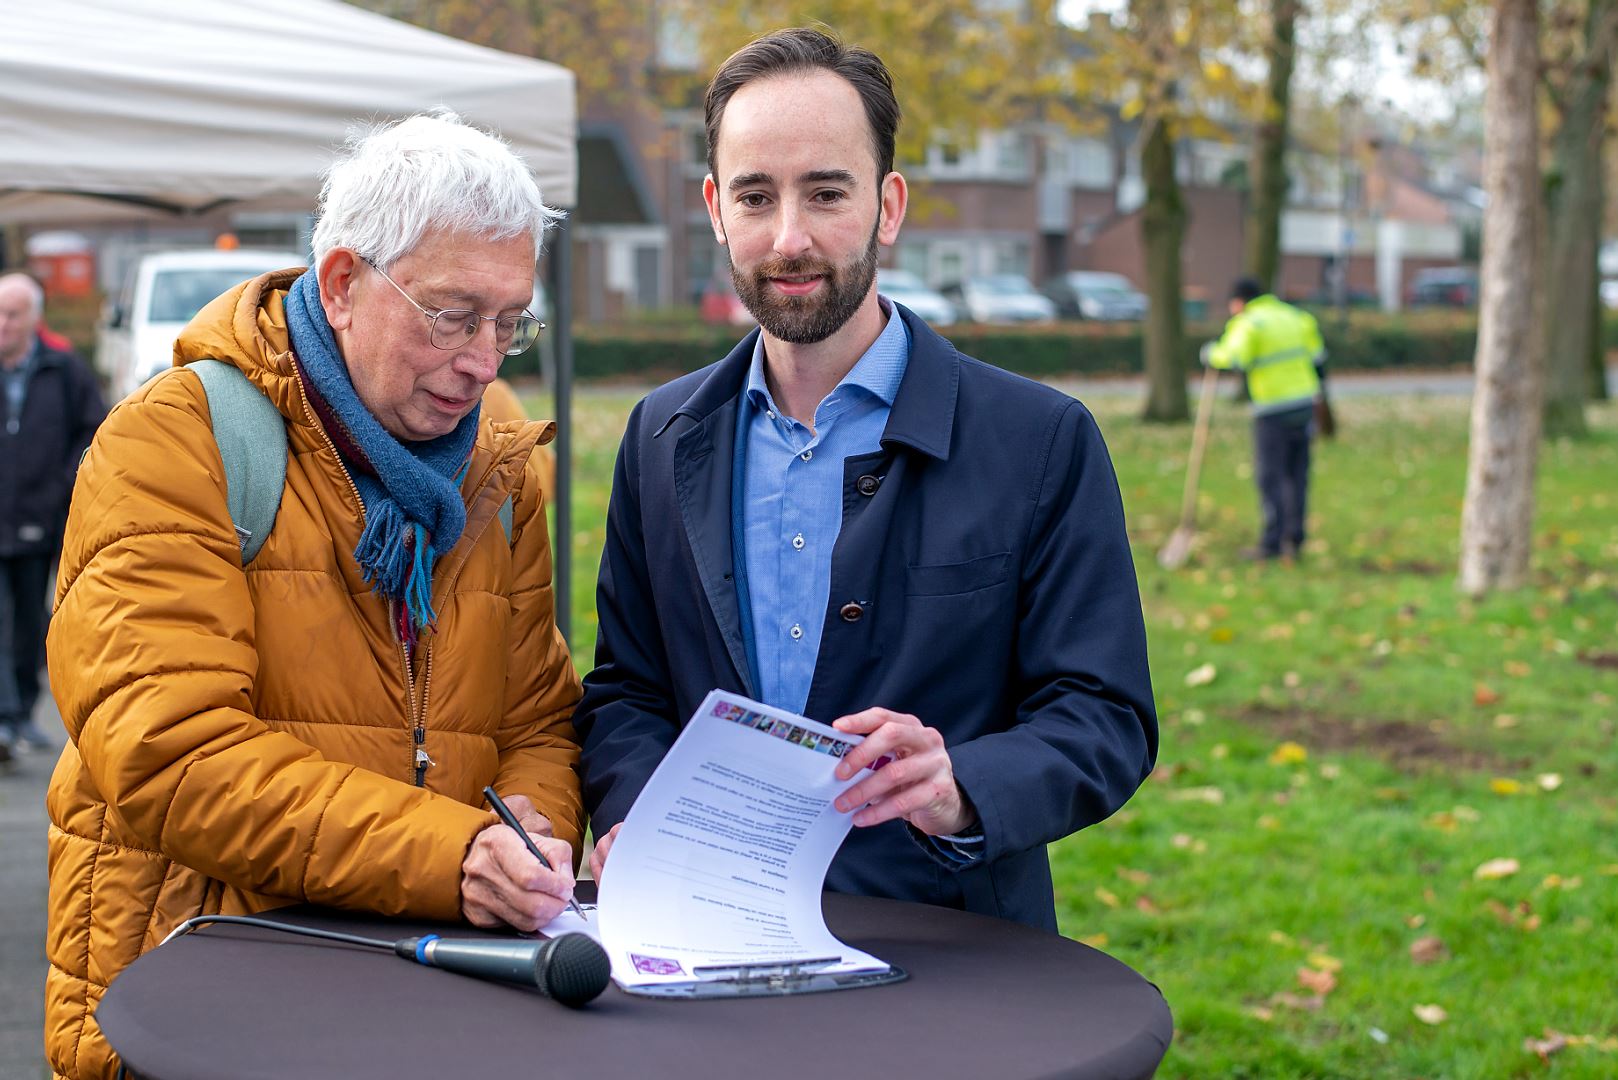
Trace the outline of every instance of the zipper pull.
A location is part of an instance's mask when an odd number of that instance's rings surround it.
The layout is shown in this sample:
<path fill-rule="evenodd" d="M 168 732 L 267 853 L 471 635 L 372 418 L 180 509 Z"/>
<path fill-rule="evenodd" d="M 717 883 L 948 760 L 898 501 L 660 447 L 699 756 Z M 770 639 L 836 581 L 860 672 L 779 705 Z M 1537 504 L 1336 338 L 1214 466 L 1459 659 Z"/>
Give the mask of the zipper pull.
<path fill-rule="evenodd" d="M 424 780 L 426 769 L 437 764 L 429 755 L 423 747 L 425 736 L 425 730 L 417 726 L 413 732 L 413 737 L 416 747 L 414 756 L 415 778 L 415 783 L 418 787 L 424 785 Z"/>

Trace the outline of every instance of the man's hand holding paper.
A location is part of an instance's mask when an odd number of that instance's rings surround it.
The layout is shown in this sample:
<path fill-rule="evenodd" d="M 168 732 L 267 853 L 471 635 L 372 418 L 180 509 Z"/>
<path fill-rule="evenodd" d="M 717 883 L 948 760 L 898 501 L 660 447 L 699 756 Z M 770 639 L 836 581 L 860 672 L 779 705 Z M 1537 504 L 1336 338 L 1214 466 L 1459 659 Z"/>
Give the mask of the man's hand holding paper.
<path fill-rule="evenodd" d="M 852 779 L 861 769 L 872 768 L 871 774 L 838 797 L 834 805 L 841 812 L 855 811 L 852 821 L 856 827 L 870 827 L 899 817 L 929 836 L 958 834 L 976 822 L 977 814 L 954 778 L 953 766 L 940 731 L 922 724 L 918 717 L 873 707 L 836 720 L 833 725 L 839 731 L 866 736 L 840 762 L 835 773 L 838 780 Z"/>

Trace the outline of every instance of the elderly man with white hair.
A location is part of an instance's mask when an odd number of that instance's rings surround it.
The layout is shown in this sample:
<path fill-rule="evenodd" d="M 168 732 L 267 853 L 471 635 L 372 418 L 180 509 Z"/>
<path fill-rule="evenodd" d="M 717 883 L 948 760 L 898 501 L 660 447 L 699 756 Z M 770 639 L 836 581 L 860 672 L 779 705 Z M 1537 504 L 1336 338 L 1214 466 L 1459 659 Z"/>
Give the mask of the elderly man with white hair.
<path fill-rule="evenodd" d="M 81 465 L 67 527 L 49 648 L 51 683 L 71 739 L 47 796 L 51 820 L 46 1044 L 60 1077 L 111 1077 L 119 1067 L 93 1016 L 104 988 L 121 969 L 192 915 L 249 912 L 292 902 L 534 930 L 569 901 L 582 822 L 571 714 L 580 686 L 554 622 L 550 555 L 535 447 L 551 438 L 552 425 L 480 422 L 480 397 L 506 357 L 528 346 L 542 327 L 527 309 L 541 234 L 554 218 L 522 161 L 501 141 L 442 111 L 383 127 L 354 141 L 326 177 L 310 269 L 276 272 L 241 285 L 206 306 L 177 342 L 176 365 L 212 358 L 238 369 L 284 420 L 285 479 L 273 526 L 245 569 L 209 396 L 195 370 L 178 365 L 115 408 Z M 485 784 L 504 795 L 552 868 L 480 805 Z"/>
<path fill-rule="evenodd" d="M 45 749 L 53 743 L 30 720 L 39 692 L 44 653 L 49 574 L 61 537 L 75 468 L 106 410 L 93 374 L 77 356 L 40 334 L 44 295 L 38 283 L 23 273 L 0 274 L 0 762 L 9 760 L 14 750 Z"/>

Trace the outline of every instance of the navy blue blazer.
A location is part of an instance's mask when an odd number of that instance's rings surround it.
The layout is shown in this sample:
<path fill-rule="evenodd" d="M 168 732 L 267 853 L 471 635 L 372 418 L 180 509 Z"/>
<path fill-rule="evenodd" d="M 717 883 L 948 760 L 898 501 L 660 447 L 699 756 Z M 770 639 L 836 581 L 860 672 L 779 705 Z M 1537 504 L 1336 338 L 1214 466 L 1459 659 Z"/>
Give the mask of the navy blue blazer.
<path fill-rule="evenodd" d="M 912 340 L 911 356 L 877 453 L 846 459 L 841 530 L 835 545 L 822 644 L 804 712 L 823 723 L 874 705 L 912 714 L 943 733 L 958 782 L 979 812 L 985 839 L 982 859 L 963 868 L 899 822 L 852 830 L 828 872 L 829 889 L 969 909 L 1053 930 L 1057 927 L 1046 845 L 1109 816 L 1127 800 L 1153 767 L 1158 736 L 1141 608 L 1115 474 L 1094 419 L 1079 402 L 1053 389 L 966 357 L 901 306 Z M 584 799 L 598 837 L 620 821 L 702 697 L 715 687 L 754 696 L 732 562 L 732 472 L 738 408 L 757 330 L 723 360 L 651 392 L 633 411 L 617 459 L 598 586 L 597 659 L 574 717 L 581 738 Z"/>

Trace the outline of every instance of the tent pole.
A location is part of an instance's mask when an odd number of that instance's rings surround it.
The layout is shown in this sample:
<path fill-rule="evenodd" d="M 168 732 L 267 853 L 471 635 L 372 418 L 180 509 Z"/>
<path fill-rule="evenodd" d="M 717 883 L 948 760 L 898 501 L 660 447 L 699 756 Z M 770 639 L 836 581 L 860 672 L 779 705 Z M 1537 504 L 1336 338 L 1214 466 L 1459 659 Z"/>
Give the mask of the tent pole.
<path fill-rule="evenodd" d="M 553 543 L 555 622 L 564 639 L 571 645 L 572 489 L 571 401 L 573 374 L 571 234 L 565 222 L 557 224 L 551 241 L 549 265 L 550 275 L 550 314 L 556 342 L 552 407 L 558 430 L 554 445 L 556 469 L 555 518 L 556 531 Z"/>

